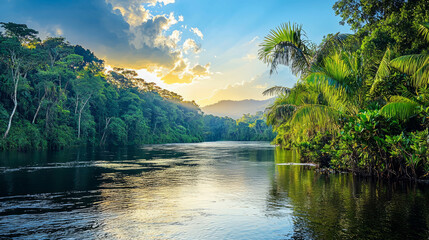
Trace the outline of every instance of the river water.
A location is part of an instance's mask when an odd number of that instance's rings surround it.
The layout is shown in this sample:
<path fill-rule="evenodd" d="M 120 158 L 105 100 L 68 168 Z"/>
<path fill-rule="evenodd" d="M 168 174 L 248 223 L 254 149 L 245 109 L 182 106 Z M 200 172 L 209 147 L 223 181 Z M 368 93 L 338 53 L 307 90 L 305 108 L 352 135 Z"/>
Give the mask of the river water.
<path fill-rule="evenodd" d="M 320 175 L 310 166 L 283 164 L 298 161 L 297 153 L 276 148 L 265 142 L 205 142 L 207 143 L 150 145 L 139 148 L 107 149 L 76 149 L 58 152 L 18 153 L 0 153 L 0 238 L 35 239 L 258 239 L 429 239 L 429 185 L 404 182 L 387 182 L 355 177 L 350 174 Z"/>

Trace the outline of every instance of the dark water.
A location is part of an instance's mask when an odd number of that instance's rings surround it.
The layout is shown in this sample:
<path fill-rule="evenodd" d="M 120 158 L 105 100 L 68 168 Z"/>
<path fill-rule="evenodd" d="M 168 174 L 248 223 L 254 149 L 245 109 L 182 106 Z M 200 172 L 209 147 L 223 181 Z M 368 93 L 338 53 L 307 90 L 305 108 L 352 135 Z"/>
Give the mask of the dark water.
<path fill-rule="evenodd" d="M 349 174 L 343 174 L 327 176 L 316 174 L 310 166 L 276 165 L 276 163 L 297 162 L 295 153 L 274 148 L 267 143 L 255 142 L 217 142 L 213 143 L 156 145 L 133 149 L 90 150 L 81 149 L 52 153 L 0 153 L 0 238 L 37 239 L 209 239 L 429 239 L 429 186 L 407 183 L 392 183 L 356 178 Z"/>

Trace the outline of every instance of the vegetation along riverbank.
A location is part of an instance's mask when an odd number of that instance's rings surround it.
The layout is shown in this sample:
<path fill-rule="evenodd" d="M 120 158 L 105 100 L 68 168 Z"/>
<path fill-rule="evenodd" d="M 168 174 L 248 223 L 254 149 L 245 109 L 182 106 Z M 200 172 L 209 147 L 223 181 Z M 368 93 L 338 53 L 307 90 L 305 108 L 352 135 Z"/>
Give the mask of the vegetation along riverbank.
<path fill-rule="evenodd" d="M 4 31 L 0 36 L 0 131 L 2 135 L 0 141 L 0 150 L 15 150 L 60 149 L 81 144 L 96 145 L 138 145 L 150 143 L 192 142 L 225 140 L 260 141 L 271 141 L 275 136 L 271 127 L 266 125 L 262 112 L 252 115 L 247 114 L 237 120 L 230 118 L 203 114 L 198 105 L 192 101 L 184 101 L 180 95 L 159 87 L 154 83 L 138 78 L 135 71 L 117 68 L 106 72 L 103 60 L 99 59 L 89 50 L 77 45 L 72 45 L 61 37 L 49 37 L 44 40 L 39 39 L 37 31 L 29 28 L 24 24 L 9 23 L 0 23 Z"/>
<path fill-rule="evenodd" d="M 267 121 L 278 133 L 275 143 L 287 148 L 296 146 L 305 160 L 319 163 L 341 171 L 346 170 L 365 175 L 373 175 L 381 177 L 417 179 L 428 178 L 429 172 L 428 147 L 429 107 L 429 3 L 425 1 L 337 1 L 333 7 L 337 15 L 341 15 L 342 23 L 348 23 L 355 34 L 328 34 L 321 44 L 316 46 L 307 38 L 302 26 L 294 23 L 286 23 L 272 30 L 265 38 L 260 46 L 259 59 L 268 64 L 273 74 L 280 65 L 287 65 L 300 80 L 293 88 L 277 86 L 266 90 L 265 94 L 278 95 L 275 103 L 268 108 Z"/>

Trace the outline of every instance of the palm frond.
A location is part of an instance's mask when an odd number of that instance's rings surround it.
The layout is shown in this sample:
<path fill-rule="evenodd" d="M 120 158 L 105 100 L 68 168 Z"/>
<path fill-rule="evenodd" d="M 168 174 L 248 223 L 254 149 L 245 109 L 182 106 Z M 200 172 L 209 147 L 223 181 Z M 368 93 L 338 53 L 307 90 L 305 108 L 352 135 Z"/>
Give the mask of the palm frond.
<path fill-rule="evenodd" d="M 409 98 L 405 96 L 394 95 L 396 96 L 391 96 L 389 100 L 391 101 L 389 102 L 404 102 L 417 104 L 417 102 L 416 102 L 410 98 Z"/>
<path fill-rule="evenodd" d="M 413 77 L 413 85 L 416 87 L 424 87 L 428 85 L 429 83 L 429 54 L 428 57 L 425 63 L 416 71 L 412 77 Z"/>
<path fill-rule="evenodd" d="M 291 127 L 292 136 L 296 139 L 305 137 L 305 135 L 311 135 L 312 133 L 321 131 L 323 132 L 327 131 L 334 132 L 338 129 L 339 125 L 338 124 L 341 114 L 341 113 L 334 108 L 328 106 L 317 104 L 305 104 L 296 109 L 289 123 Z"/>
<path fill-rule="evenodd" d="M 324 56 L 328 56 L 331 53 L 335 51 L 339 51 L 343 44 L 343 42 L 352 34 L 343 34 L 339 32 L 335 34 L 326 39 L 325 40 L 321 45 L 315 52 L 315 54 L 311 60 L 310 65 L 313 66 L 318 62 L 321 62 Z"/>
<path fill-rule="evenodd" d="M 420 54 L 414 54 L 410 55 L 406 55 L 398 57 L 392 60 L 390 64 L 393 67 L 404 73 L 405 73 L 411 76 L 412 75 L 422 66 L 429 56 L 428 55 Z"/>
<path fill-rule="evenodd" d="M 425 22 L 427 23 L 423 23 L 419 24 L 419 26 L 418 30 L 419 34 L 423 36 L 424 39 L 428 42 L 429 42 L 429 23 Z"/>
<path fill-rule="evenodd" d="M 412 103 L 406 102 L 391 102 L 393 103 L 389 103 L 383 107 L 380 111 L 380 112 L 383 116 L 391 118 L 395 118 L 403 120 L 406 120 L 413 116 L 417 113 L 417 109 L 416 109 L 418 105 Z"/>
<path fill-rule="evenodd" d="M 374 80 L 371 86 L 369 93 L 370 96 L 372 96 L 376 93 L 377 89 L 384 81 L 390 74 L 390 65 L 392 53 L 390 49 L 388 48 L 385 52 L 375 75 Z"/>
<path fill-rule="evenodd" d="M 307 40 L 304 39 L 305 35 L 301 25 L 287 23 L 289 24 L 283 24 L 275 29 L 271 30 L 269 34 L 265 37 L 263 42 L 260 45 L 260 49 L 258 53 L 259 59 L 272 66 L 270 72 L 271 74 L 276 71 L 278 65 L 283 65 L 290 66 L 293 73 L 298 74 L 308 69 L 309 65 L 307 58 L 308 50 L 307 45 L 306 47 Z"/>
<path fill-rule="evenodd" d="M 391 61 L 391 66 L 408 75 L 413 77 L 412 83 L 414 87 L 420 87 L 424 86 L 428 84 L 429 72 L 429 54 L 414 54 L 412 55 L 407 55 L 396 58 Z"/>
<path fill-rule="evenodd" d="M 269 88 L 263 91 L 265 92 L 261 93 L 265 96 L 269 95 L 270 96 L 286 94 L 289 94 L 291 91 L 291 89 L 287 87 L 278 86 L 274 86 L 274 87 Z"/>
<path fill-rule="evenodd" d="M 402 120 L 406 120 L 417 114 L 418 110 L 419 103 L 418 103 L 411 99 L 407 98 L 403 96 L 392 96 L 390 99 L 391 102 L 387 104 L 383 107 L 380 110 L 380 112 L 383 116 L 391 118 L 396 118 Z"/>
<path fill-rule="evenodd" d="M 291 104 L 273 104 L 273 105 L 267 108 L 266 111 L 267 120 L 267 124 L 271 125 L 275 127 L 289 120 L 293 114 L 297 107 Z"/>
<path fill-rule="evenodd" d="M 351 70 L 348 64 L 345 61 L 344 62 L 340 53 L 336 52 L 336 53 L 328 57 L 324 60 L 324 66 L 323 64 L 324 73 L 333 79 L 340 83 L 346 83 L 347 79 L 351 73 Z"/>
<path fill-rule="evenodd" d="M 355 92 L 360 91 L 361 84 L 360 83 L 361 80 L 360 71 L 355 69 L 359 67 L 360 61 L 358 57 L 345 52 L 340 53 L 336 52 L 324 60 L 323 66 L 318 68 L 313 68 L 314 72 L 311 73 L 304 79 L 307 84 L 316 88 L 318 92 L 322 94 L 323 99 L 325 100 L 327 105 L 333 107 L 339 111 L 345 113 L 356 113 L 357 111 L 360 100 L 356 99 L 357 93 Z"/>

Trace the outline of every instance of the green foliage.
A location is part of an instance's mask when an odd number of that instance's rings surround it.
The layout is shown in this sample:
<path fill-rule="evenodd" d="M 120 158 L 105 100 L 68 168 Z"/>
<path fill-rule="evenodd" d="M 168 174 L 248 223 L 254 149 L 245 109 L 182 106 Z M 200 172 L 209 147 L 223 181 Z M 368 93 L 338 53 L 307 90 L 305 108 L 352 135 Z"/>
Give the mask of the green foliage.
<path fill-rule="evenodd" d="M 235 120 L 228 117 L 219 117 L 211 115 L 204 115 L 204 132 L 205 140 L 210 141 L 230 140 L 231 141 L 272 141 L 276 135 L 273 131 L 272 127 L 267 125 L 262 112 L 259 112 L 255 115 L 245 114 L 239 119 Z"/>
<path fill-rule="evenodd" d="M 291 67 L 293 73 L 297 74 L 304 72 L 310 66 L 309 59 L 310 50 L 308 46 L 309 41 L 305 39 L 305 34 L 300 25 L 288 23 L 289 24 L 283 24 L 273 30 L 265 37 L 264 42 L 260 45 L 259 58 L 260 60 L 271 65 L 271 73 L 275 72 L 278 65 L 281 64 L 286 65 Z"/>
<path fill-rule="evenodd" d="M 327 40 L 335 38 L 339 39 L 340 34 L 331 34 L 317 47 L 312 51 L 307 51 L 307 59 L 313 59 L 306 70 L 301 69 L 300 79 L 294 87 L 285 91 L 277 86 L 266 93 L 277 93 L 278 97 L 272 106 L 267 109 L 267 123 L 271 125 L 278 134 L 273 142 L 287 148 L 298 147 L 304 160 L 317 162 L 338 170 L 347 170 L 366 175 L 376 175 L 381 177 L 418 178 L 429 177 L 428 148 L 429 108 L 429 59 L 428 55 L 429 35 L 429 3 L 425 1 L 410 1 L 340 0 L 335 3 L 336 14 L 341 16 L 356 32 L 334 44 L 327 44 Z M 271 31 L 261 46 L 260 53 L 267 53 L 268 46 L 282 47 L 281 41 L 274 41 L 287 33 L 302 30 L 289 27 L 297 24 L 282 27 Z M 270 55 L 262 55 L 271 57 L 260 58 L 273 67 L 282 64 L 294 67 L 290 61 L 279 61 Z M 293 60 L 291 51 L 277 55 Z"/>
<path fill-rule="evenodd" d="M 418 53 L 425 49 L 427 45 L 423 39 L 418 39 L 419 31 L 419 24 L 429 21 L 429 5 L 427 1 L 415 1 L 397 0 L 389 1 L 367 0 L 360 1 L 356 0 L 339 0 L 334 4 L 333 8 L 336 14 L 342 18 L 341 24 L 347 23 L 356 33 L 357 38 L 362 42 L 361 49 L 366 58 L 381 58 L 383 53 L 388 47 L 401 55 L 407 54 Z"/>
<path fill-rule="evenodd" d="M 273 129 L 264 122 L 262 112 L 255 116 L 247 115 L 237 121 L 232 119 L 204 115 L 196 103 L 184 101 L 182 96 L 159 87 L 138 77 L 135 71 L 116 67 L 108 73 L 104 72 L 103 61 L 99 59 L 90 51 L 78 45 L 72 46 L 63 38 L 48 38 L 42 41 L 37 38 L 37 31 L 30 29 L 25 25 L 12 23 L 0 23 L 5 30 L 5 34 L 0 36 L 0 100 L 0 132 L 6 132 L 9 118 L 11 123 L 10 132 L 0 142 L 0 150 L 8 149 L 25 151 L 35 149 L 63 149 L 77 144 L 100 145 L 138 145 L 150 143 L 193 142 L 225 140 L 262 140 L 271 141 L 274 137 Z M 11 112 L 16 113 L 14 119 Z"/>
<path fill-rule="evenodd" d="M 331 143 L 334 136 L 328 132 L 317 132 L 312 138 L 307 141 L 302 141 L 294 146 L 298 149 L 301 154 L 301 158 L 305 161 L 314 161 L 319 163 L 320 167 L 327 167 L 330 165 L 331 157 L 330 151 Z"/>
<path fill-rule="evenodd" d="M 256 116 L 247 115 L 238 122 L 231 119 L 204 115 L 196 103 L 184 101 L 181 96 L 137 77 L 137 72 L 128 69 L 116 68 L 105 74 L 103 61 L 97 58 L 92 52 L 78 45 L 72 46 L 63 38 L 48 38 L 42 41 L 37 38 L 37 31 L 30 29 L 25 25 L 12 23 L 0 23 L 5 30 L 5 34 L 0 34 L 0 132 L 5 133 L 10 122 L 10 130 L 0 142 L 0 150 L 12 149 L 24 151 L 34 149 L 61 149 L 80 144 L 97 145 L 138 145 L 151 143 L 196 142 L 207 140 L 272 140 L 274 134 L 271 127 L 267 126 L 261 112 Z"/>
<path fill-rule="evenodd" d="M 429 145 L 428 138 L 428 130 L 412 132 L 404 132 L 402 126 L 396 121 L 382 117 L 377 111 L 369 111 L 358 114 L 357 118 L 351 118 L 346 121 L 340 138 L 336 139 L 331 148 L 326 151 L 332 155 L 331 167 L 343 170 L 352 170 L 369 175 L 375 175 L 387 177 L 410 178 L 427 177 L 429 166 L 427 149 Z"/>
<path fill-rule="evenodd" d="M 15 125 L 11 130 L 8 136 L 8 138 L 0 140 L 0 150 L 13 149 L 19 150 L 21 151 L 25 151 L 33 149 L 42 149 L 47 147 L 47 143 L 46 139 L 42 135 L 42 134 L 36 126 L 32 125 L 29 121 L 23 120 L 14 121 Z M 0 121 L 1 126 L 5 126 L 6 121 Z M 2 128 L 0 129 L 3 131 L 6 129 Z"/>
<path fill-rule="evenodd" d="M 391 170 L 386 162 L 381 160 L 388 159 L 385 141 L 385 137 L 390 134 L 399 134 L 401 127 L 397 121 L 387 121 L 377 110 L 361 112 L 354 117 L 346 118 L 340 136 L 332 146 L 332 158 L 331 165 L 333 168 L 360 171 L 367 174 L 376 174 L 380 175 L 386 171 L 389 175 Z"/>

